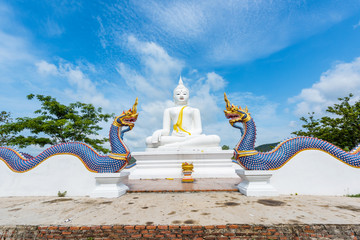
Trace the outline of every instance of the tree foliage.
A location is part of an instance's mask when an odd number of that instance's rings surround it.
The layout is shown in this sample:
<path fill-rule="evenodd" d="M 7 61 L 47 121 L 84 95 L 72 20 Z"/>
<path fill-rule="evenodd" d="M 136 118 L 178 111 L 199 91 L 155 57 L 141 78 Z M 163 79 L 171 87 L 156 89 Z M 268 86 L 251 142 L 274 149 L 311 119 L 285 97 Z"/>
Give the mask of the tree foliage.
<path fill-rule="evenodd" d="M 320 119 L 316 119 L 314 116 L 314 112 L 309 114 L 309 118 L 302 117 L 299 119 L 305 123 L 302 126 L 304 130 L 296 131 L 292 133 L 298 136 L 307 136 L 316 137 L 327 141 L 346 150 L 352 149 L 360 143 L 360 101 L 358 101 L 353 104 L 349 103 L 353 95 L 349 93 L 349 97 L 339 98 L 337 99 L 341 102 L 328 107 L 326 111 L 332 115 L 330 116 L 325 116 Z"/>
<path fill-rule="evenodd" d="M 11 114 L 10 112 L 2 111 L 0 114 L 0 146 L 6 145 L 10 139 L 10 134 L 4 131 L 3 130 L 3 125 L 6 124 L 7 124 L 12 121 Z"/>
<path fill-rule="evenodd" d="M 227 145 L 223 145 L 222 148 L 222 150 L 229 150 L 229 146 Z"/>
<path fill-rule="evenodd" d="M 54 98 L 50 96 L 36 95 L 31 94 L 26 97 L 31 100 L 35 97 L 42 104 L 41 108 L 35 111 L 36 117 L 19 117 L 13 122 L 6 122 L 1 127 L 1 134 L 10 134 L 11 138 L 7 139 L 6 144 L 22 148 L 31 145 L 38 145 L 42 147 L 47 144 L 53 145 L 61 143 L 76 141 L 81 141 L 89 144 L 96 149 L 105 153 L 110 151 L 101 145 L 109 139 L 105 138 L 96 138 L 98 131 L 102 129 L 98 124 L 102 121 L 106 121 L 114 115 L 112 114 L 102 114 L 102 108 L 96 108 L 91 104 L 87 104 L 79 102 L 71 103 L 67 106 L 60 103 Z M 28 130 L 30 134 L 24 135 L 20 135 L 24 130 Z"/>

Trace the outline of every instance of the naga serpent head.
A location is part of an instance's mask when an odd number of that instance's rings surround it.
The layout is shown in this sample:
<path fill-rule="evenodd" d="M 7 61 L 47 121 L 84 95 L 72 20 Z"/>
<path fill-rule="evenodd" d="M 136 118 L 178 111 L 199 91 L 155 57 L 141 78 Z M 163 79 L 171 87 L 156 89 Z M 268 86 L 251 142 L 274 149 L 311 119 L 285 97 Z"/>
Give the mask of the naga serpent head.
<path fill-rule="evenodd" d="M 224 110 L 224 111 L 226 118 L 230 119 L 229 122 L 232 125 L 232 127 L 235 122 L 242 122 L 244 123 L 250 120 L 251 118 L 250 114 L 248 112 L 248 108 L 242 109 L 241 107 L 231 104 L 226 95 L 226 93 L 224 93 L 224 99 L 226 103 L 226 110 Z"/>
<path fill-rule="evenodd" d="M 123 111 L 123 113 L 115 118 L 113 125 L 120 127 L 125 126 L 129 126 L 130 130 L 134 127 L 134 124 L 137 119 L 138 115 L 137 111 L 138 99 L 137 97 L 132 108 L 126 111 Z"/>

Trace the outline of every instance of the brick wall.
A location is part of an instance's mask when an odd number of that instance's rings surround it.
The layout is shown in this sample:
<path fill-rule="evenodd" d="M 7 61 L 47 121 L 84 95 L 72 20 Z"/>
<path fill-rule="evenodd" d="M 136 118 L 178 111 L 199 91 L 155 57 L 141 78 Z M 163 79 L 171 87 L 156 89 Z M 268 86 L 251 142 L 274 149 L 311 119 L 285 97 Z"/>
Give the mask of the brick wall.
<path fill-rule="evenodd" d="M 71 239 L 84 239 L 88 240 L 105 239 L 200 239 L 295 239 L 360 239 L 360 225 L 278 225 L 269 226 L 259 225 L 247 225 L 242 224 L 238 225 L 215 225 L 205 226 L 183 225 L 121 225 L 79 226 L 0 226 L 0 239 Z"/>

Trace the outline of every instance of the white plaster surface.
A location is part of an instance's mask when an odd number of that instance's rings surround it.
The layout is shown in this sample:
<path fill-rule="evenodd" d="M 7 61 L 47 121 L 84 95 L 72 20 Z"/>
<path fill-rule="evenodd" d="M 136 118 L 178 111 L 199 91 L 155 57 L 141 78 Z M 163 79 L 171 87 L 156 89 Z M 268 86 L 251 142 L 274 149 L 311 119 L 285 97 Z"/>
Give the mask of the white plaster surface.
<path fill-rule="evenodd" d="M 77 157 L 70 155 L 58 155 L 49 158 L 33 169 L 24 173 L 17 173 L 10 170 L 4 162 L 0 160 L 0 197 L 7 196 L 57 196 L 58 191 L 62 192 L 67 191 L 67 196 L 87 196 L 95 189 L 95 177 L 98 173 L 93 173 L 87 170 L 81 161 Z"/>
<path fill-rule="evenodd" d="M 137 160 L 137 164 L 130 174 L 129 179 L 154 179 L 177 178 L 182 178 L 182 170 L 181 166 L 183 162 L 193 163 L 194 167 L 193 178 L 237 178 L 234 165 L 231 159 L 233 152 L 232 150 L 219 150 L 213 151 L 175 151 L 141 152 L 133 152 L 132 155 Z"/>
<path fill-rule="evenodd" d="M 270 181 L 273 186 L 278 190 L 280 194 L 292 194 L 323 195 L 335 195 L 360 194 L 360 168 L 355 168 L 343 163 L 330 155 L 324 152 L 316 150 L 306 150 L 298 154 L 280 169 L 272 171 L 273 175 Z"/>

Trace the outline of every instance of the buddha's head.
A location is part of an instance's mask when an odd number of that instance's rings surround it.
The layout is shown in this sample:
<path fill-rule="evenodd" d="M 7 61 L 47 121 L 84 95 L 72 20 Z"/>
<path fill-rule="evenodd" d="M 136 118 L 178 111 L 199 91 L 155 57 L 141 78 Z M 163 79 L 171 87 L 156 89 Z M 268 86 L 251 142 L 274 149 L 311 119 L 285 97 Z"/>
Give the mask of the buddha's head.
<path fill-rule="evenodd" d="M 183 82 L 180 75 L 179 83 L 178 85 L 174 90 L 174 96 L 173 94 L 174 101 L 176 105 L 186 105 L 188 104 L 189 96 L 189 91 L 183 84 Z"/>

